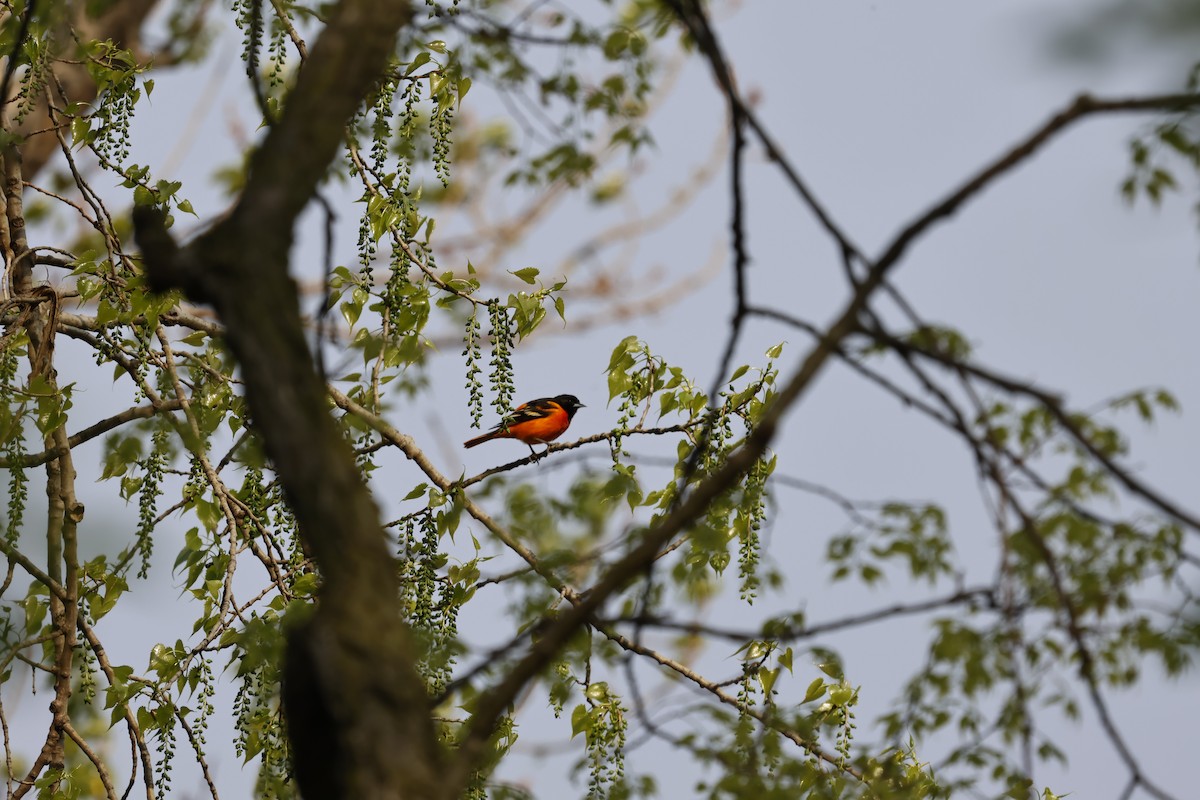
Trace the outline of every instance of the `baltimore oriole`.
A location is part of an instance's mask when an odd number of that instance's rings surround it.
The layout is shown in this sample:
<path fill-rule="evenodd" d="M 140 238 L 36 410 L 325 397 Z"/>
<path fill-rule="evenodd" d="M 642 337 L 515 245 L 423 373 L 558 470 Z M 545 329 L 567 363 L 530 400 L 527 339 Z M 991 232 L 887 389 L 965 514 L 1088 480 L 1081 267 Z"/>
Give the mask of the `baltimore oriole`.
<path fill-rule="evenodd" d="M 535 459 L 539 457 L 533 447 L 534 444 L 547 444 L 558 437 L 567 430 L 577 409 L 585 407 L 574 395 L 565 394 L 550 398 L 538 398 L 518 407 L 489 432 L 465 442 L 463 447 L 470 448 L 490 440 L 506 438 L 515 439 L 528 445 Z"/>

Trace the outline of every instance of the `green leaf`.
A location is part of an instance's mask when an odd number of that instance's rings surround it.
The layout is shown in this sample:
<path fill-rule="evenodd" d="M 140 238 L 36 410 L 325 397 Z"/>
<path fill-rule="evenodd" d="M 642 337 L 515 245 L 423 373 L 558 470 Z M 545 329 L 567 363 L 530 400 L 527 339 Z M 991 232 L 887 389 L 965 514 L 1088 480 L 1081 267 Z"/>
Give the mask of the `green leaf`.
<path fill-rule="evenodd" d="M 765 695 L 771 694 L 780 674 L 780 669 L 765 669 L 758 669 L 757 677 Z"/>
<path fill-rule="evenodd" d="M 623 394 L 631 385 L 631 378 L 627 373 L 621 370 L 614 370 L 609 373 L 608 378 L 609 401 Z"/>
<path fill-rule="evenodd" d="M 522 269 L 514 271 L 510 271 L 511 274 L 528 284 L 532 285 L 535 284 L 539 271 L 537 268 L 531 267 L 527 267 Z"/>
<path fill-rule="evenodd" d="M 306 573 L 301 575 L 294 581 L 293 588 L 293 592 L 299 596 L 310 596 L 315 593 L 320 581 L 317 573 Z"/>
<path fill-rule="evenodd" d="M 587 704 L 579 703 L 572 711 L 571 717 L 572 739 L 581 732 L 585 733 L 590 732 L 592 725 L 591 717 L 588 712 Z"/>
<path fill-rule="evenodd" d="M 216 503 L 201 498 L 197 498 L 194 502 L 195 510 L 198 518 L 207 531 L 211 532 L 216 531 L 222 516 L 220 508 Z"/>
<path fill-rule="evenodd" d="M 352 301 L 346 301 L 340 304 L 340 311 L 349 328 L 353 328 L 360 317 L 362 310 L 362 303 Z"/>
<path fill-rule="evenodd" d="M 610 33 L 604 42 L 603 51 L 606 58 L 613 60 L 619 59 L 630 44 L 630 32 L 622 28 L 618 28 Z"/>
<path fill-rule="evenodd" d="M 153 646 L 150 657 L 149 667 L 161 677 L 166 678 L 172 674 L 178 665 L 178 659 L 176 651 L 161 643 Z"/>
<path fill-rule="evenodd" d="M 660 407 L 659 414 L 660 419 L 667 414 L 674 410 L 678 407 L 678 395 L 673 392 L 666 392 L 660 395 L 659 400 Z"/>
<path fill-rule="evenodd" d="M 82 116 L 73 117 L 70 128 L 73 144 L 81 146 L 87 143 L 90 137 L 90 118 Z"/>
<path fill-rule="evenodd" d="M 615 369 L 627 359 L 629 365 L 632 365 L 633 361 L 630 355 L 636 348 L 638 340 L 636 336 L 631 335 L 624 338 L 613 350 L 608 367 L 609 372 Z"/>
<path fill-rule="evenodd" d="M 47 599 L 33 595 L 25 597 L 23 602 L 25 617 L 25 630 L 27 634 L 32 634 L 40 630 L 47 614 L 48 608 Z"/>
<path fill-rule="evenodd" d="M 828 660 L 817 664 L 818 669 L 830 677 L 840 681 L 844 676 L 842 664 L 836 660 Z M 825 651 L 825 655 L 833 656 L 831 652 Z"/>
<path fill-rule="evenodd" d="M 849 704 L 853 700 L 854 690 L 850 687 L 844 684 L 840 684 L 830 687 L 830 702 L 836 706 L 843 707 Z"/>
<path fill-rule="evenodd" d="M 422 66 L 430 62 L 432 57 L 429 52 L 422 51 L 416 55 L 405 71 L 405 76 L 410 75 Z"/>

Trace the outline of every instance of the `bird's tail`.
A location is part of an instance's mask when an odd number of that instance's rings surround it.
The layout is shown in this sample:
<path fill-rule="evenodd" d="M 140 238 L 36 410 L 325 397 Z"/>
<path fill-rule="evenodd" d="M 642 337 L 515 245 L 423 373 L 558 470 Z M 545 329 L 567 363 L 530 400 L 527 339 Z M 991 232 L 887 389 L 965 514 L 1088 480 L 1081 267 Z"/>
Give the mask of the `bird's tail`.
<path fill-rule="evenodd" d="M 472 448 L 480 444 L 498 437 L 503 437 L 506 432 L 502 429 L 500 430 L 494 430 L 464 442 L 464 448 Z"/>

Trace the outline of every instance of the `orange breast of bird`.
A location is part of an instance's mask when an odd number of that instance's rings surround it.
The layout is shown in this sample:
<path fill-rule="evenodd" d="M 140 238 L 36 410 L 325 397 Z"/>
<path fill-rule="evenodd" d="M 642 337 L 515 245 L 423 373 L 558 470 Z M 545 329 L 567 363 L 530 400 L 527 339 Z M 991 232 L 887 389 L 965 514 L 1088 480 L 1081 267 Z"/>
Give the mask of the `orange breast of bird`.
<path fill-rule="evenodd" d="M 569 418 L 564 410 L 556 406 L 552 409 L 547 410 L 545 416 L 519 421 L 510 425 L 505 433 L 501 433 L 497 438 L 506 437 L 516 438 L 528 444 L 533 443 L 547 443 L 555 439 L 563 433 L 569 423 Z"/>

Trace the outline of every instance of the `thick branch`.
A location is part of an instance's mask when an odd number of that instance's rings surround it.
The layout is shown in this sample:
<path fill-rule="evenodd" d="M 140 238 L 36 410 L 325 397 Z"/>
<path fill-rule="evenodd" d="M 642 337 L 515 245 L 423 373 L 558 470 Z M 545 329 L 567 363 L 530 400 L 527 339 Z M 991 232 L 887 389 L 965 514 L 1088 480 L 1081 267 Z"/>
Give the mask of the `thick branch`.
<path fill-rule="evenodd" d="M 249 409 L 296 517 L 300 536 L 318 563 L 325 581 L 314 618 L 291 635 L 283 691 L 301 793 L 310 797 L 432 798 L 444 794 L 438 772 L 441 755 L 434 739 L 424 684 L 415 669 L 415 654 L 397 606 L 398 579 L 374 502 L 354 463 L 352 452 L 329 416 L 325 390 L 306 346 L 295 287 L 288 275 L 288 260 L 296 218 L 313 196 L 341 142 L 345 127 L 387 65 L 399 30 L 411 18 L 409 3 L 345 0 L 333 8 L 324 31 L 307 58 L 281 117 L 253 157 L 247 187 L 231 215 L 191 245 L 178 249 L 164 228 L 162 216 L 151 208 L 136 209 L 134 221 L 150 278 L 158 288 L 181 287 L 193 299 L 212 303 L 224 324 L 228 343 L 241 366 Z"/>

